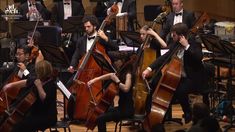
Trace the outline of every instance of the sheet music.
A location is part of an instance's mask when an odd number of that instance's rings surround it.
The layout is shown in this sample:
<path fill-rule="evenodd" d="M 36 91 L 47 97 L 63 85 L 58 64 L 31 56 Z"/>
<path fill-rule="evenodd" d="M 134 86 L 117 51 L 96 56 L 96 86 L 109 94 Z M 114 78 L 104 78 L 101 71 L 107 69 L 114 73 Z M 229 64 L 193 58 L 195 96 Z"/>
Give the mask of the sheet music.
<path fill-rule="evenodd" d="M 56 82 L 56 83 L 58 87 L 66 97 L 68 100 L 71 95 L 70 91 L 67 90 L 67 89 L 62 82 L 58 79 Z"/>

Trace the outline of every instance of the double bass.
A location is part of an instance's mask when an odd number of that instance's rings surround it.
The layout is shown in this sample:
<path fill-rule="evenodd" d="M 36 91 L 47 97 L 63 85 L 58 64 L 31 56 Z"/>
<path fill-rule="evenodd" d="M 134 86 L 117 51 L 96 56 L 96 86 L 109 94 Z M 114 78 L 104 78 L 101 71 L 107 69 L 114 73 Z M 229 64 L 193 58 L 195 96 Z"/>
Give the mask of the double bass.
<path fill-rule="evenodd" d="M 142 78 L 142 74 L 141 74 L 156 58 L 156 51 L 149 46 L 150 40 L 152 39 L 150 35 L 147 35 L 144 41 L 141 45 L 138 51 L 138 58 L 135 64 L 137 70 L 134 71 L 137 71 L 136 75 L 136 79 L 134 92 L 133 97 L 134 95 L 134 100 L 135 114 L 145 115 L 145 105 L 146 99 L 149 93 L 149 91 L 150 90 L 146 89 L 146 81 Z M 154 28 L 156 25 L 156 24 L 161 22 L 163 18 L 167 16 L 168 12 L 168 10 L 166 10 L 166 11 L 159 14 L 154 20 L 150 28 Z"/>
<path fill-rule="evenodd" d="M 175 91 L 178 85 L 181 78 L 182 67 L 183 63 L 181 59 L 176 56 L 175 54 L 179 49 L 181 44 L 177 43 L 177 45 L 174 50 L 165 61 L 156 73 L 155 76 L 162 70 L 163 75 L 162 76 L 158 83 L 152 96 L 152 105 L 150 113 L 147 116 L 144 121 L 144 129 L 147 131 L 151 131 L 151 128 L 155 125 L 163 122 L 164 118 L 169 106 Z M 192 35 L 196 34 L 199 28 L 204 24 L 209 21 L 209 16 L 205 13 L 203 13 L 199 19 L 196 22 L 193 27 L 189 30 L 188 37 L 194 37 L 190 35 Z"/>
<path fill-rule="evenodd" d="M 170 104 L 175 91 L 180 81 L 181 77 L 182 67 L 183 63 L 182 60 L 175 55 L 179 49 L 180 48 L 180 44 L 177 44 L 177 45 L 174 50 L 165 61 L 158 70 L 155 75 L 156 76 L 161 72 L 162 72 L 162 76 L 158 83 L 154 92 L 152 96 L 152 103 L 151 110 L 146 117 L 144 121 L 144 129 L 149 132 L 150 132 L 152 127 L 157 124 L 163 122 L 164 118 Z"/>
<path fill-rule="evenodd" d="M 109 63 L 111 63 L 111 61 L 105 51 L 104 47 L 98 42 L 99 38 L 99 37 L 96 36 L 93 43 L 92 44 L 90 49 L 83 57 L 79 64 L 78 69 L 73 79 L 73 83 L 69 88 L 72 94 L 76 96 L 76 100 L 74 108 L 70 108 L 72 113 L 68 113 L 69 115 L 73 115 L 72 118 L 75 119 L 82 120 L 86 120 L 90 102 L 91 98 L 91 93 L 93 93 L 96 100 L 100 100 L 99 99 L 102 95 L 100 93 L 102 86 L 102 82 L 98 82 L 94 84 L 94 88 L 90 92 L 86 84 L 87 82 L 95 77 L 102 75 L 104 72 L 101 67 L 97 64 L 93 56 L 92 55 L 93 52 L 97 52 L 102 53 L 102 54 Z M 118 10 L 118 8 L 116 4 L 114 4 L 111 9 L 112 13 L 105 18 L 100 27 L 99 30 L 103 30 L 105 26 L 110 20 L 111 18 L 117 14 Z"/>

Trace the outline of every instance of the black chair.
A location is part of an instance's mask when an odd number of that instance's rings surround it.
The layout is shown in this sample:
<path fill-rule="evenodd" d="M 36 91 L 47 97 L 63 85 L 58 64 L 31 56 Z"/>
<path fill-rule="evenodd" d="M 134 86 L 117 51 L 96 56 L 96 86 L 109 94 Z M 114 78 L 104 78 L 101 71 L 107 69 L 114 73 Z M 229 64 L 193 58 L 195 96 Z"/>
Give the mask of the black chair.
<path fill-rule="evenodd" d="M 66 132 L 68 128 L 68 132 L 71 132 L 70 126 L 70 122 L 66 121 L 57 121 L 57 123 L 53 126 L 52 126 L 49 128 L 50 132 L 52 132 L 56 131 L 57 132 L 59 128 L 63 128 L 64 130 L 64 132 Z"/>
<path fill-rule="evenodd" d="M 131 125 L 134 126 L 138 126 L 138 128 L 142 128 L 143 131 L 143 122 L 145 118 L 145 115 L 133 115 L 133 117 L 123 119 L 119 121 L 116 121 L 115 130 L 115 132 L 117 131 L 118 126 L 119 124 L 119 132 L 121 132 L 122 125 L 123 126 Z M 129 122 L 126 124 L 122 122 L 126 122 L 124 121 Z"/>

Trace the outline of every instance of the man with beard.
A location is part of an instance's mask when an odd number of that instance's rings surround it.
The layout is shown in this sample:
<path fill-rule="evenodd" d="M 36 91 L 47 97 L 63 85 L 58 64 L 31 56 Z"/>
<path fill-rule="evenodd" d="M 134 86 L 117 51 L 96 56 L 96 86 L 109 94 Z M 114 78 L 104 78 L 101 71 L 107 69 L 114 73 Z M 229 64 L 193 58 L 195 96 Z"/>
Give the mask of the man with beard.
<path fill-rule="evenodd" d="M 70 66 L 68 69 L 68 71 L 72 73 L 74 72 L 74 68 L 78 65 L 79 60 L 81 59 L 83 55 L 89 51 L 94 41 L 96 36 L 98 36 L 100 37 L 99 42 L 101 44 L 105 47 L 106 52 L 112 50 L 118 50 L 118 46 L 113 43 L 112 42 L 104 33 L 102 30 L 98 30 L 97 32 L 98 24 L 98 20 L 95 16 L 91 15 L 92 16 L 85 16 L 82 21 L 83 21 L 84 31 L 85 29 L 85 35 L 78 40 L 76 46 L 76 48 L 71 60 Z"/>
<path fill-rule="evenodd" d="M 191 93 L 199 88 L 203 86 L 203 80 L 202 76 L 204 76 L 203 69 L 202 59 L 203 57 L 201 44 L 195 41 L 195 38 L 191 37 L 192 38 L 188 38 L 188 29 L 186 24 L 182 23 L 177 23 L 172 27 L 171 32 L 171 36 L 173 40 L 173 43 L 168 52 L 167 52 L 162 56 L 161 56 L 150 65 L 149 66 L 142 74 L 144 78 L 148 77 L 152 71 L 157 70 L 164 64 L 166 60 L 171 61 L 168 58 L 172 57 L 172 53 L 174 53 L 177 47 L 177 45 L 182 47 L 175 53 L 178 58 L 182 60 L 182 69 L 180 81 L 178 85 L 174 94 L 174 97 L 178 99 L 184 113 L 184 115 L 185 123 L 189 123 L 191 121 L 192 117 L 189 101 L 188 94 Z M 152 80 L 151 86 L 152 90 L 150 91 L 154 92 L 157 84 L 158 82 L 158 77 L 160 76 L 155 76 Z M 148 106 L 147 111 L 149 111 L 149 107 Z M 162 73 L 157 73 L 160 74 Z"/>

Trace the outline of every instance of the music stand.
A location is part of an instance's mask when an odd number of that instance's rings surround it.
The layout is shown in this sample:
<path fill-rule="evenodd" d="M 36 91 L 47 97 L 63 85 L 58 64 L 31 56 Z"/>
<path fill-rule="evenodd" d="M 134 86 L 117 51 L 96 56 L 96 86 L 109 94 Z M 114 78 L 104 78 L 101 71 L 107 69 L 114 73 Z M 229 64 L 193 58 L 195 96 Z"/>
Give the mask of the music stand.
<path fill-rule="evenodd" d="M 61 45 L 61 28 L 60 28 L 56 26 L 38 26 L 37 29 L 38 32 L 39 30 L 40 34 L 40 38 L 41 38 L 39 43 L 41 44 L 39 45 L 44 45 L 51 44 L 55 46 L 56 47 L 62 46 Z"/>
<path fill-rule="evenodd" d="M 129 46 L 133 47 L 133 51 L 134 49 L 134 47 L 140 47 L 140 46 L 142 42 L 141 38 L 140 37 L 140 33 L 136 32 L 124 31 L 119 31 L 120 36 L 121 38 L 127 46 Z"/>
<path fill-rule="evenodd" d="M 61 68 L 67 68 L 69 65 L 69 61 L 66 55 L 61 47 L 57 47 L 52 44 L 47 44 L 49 45 L 39 45 L 39 49 L 40 49 L 44 57 L 44 59 L 49 61 L 54 67 Z"/>
<path fill-rule="evenodd" d="M 83 16 L 71 16 L 73 17 L 68 17 L 68 19 L 63 21 L 62 25 L 63 33 L 72 33 L 76 32 L 78 33 L 83 31 L 83 24 L 82 22 Z"/>
<path fill-rule="evenodd" d="M 10 32 L 13 38 L 23 38 L 27 37 L 28 33 L 28 32 L 33 31 L 36 24 L 36 21 L 13 21 L 11 27 L 12 25 L 12 30 Z M 44 24 L 41 22 L 38 23 L 39 27 L 40 26 Z"/>

